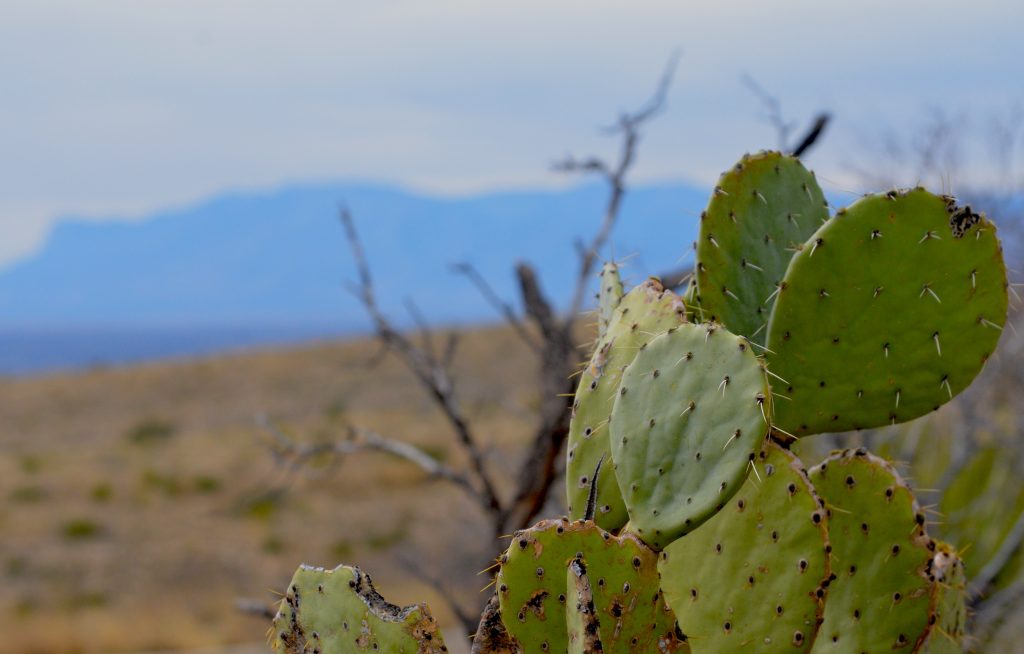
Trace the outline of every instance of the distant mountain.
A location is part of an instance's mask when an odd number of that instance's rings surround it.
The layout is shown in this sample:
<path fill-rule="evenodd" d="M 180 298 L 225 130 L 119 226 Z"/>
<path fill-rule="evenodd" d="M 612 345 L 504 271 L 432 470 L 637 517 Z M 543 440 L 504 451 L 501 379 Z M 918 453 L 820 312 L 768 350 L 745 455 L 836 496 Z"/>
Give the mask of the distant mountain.
<path fill-rule="evenodd" d="M 496 315 L 466 279 L 451 272 L 451 263 L 470 261 L 503 297 L 516 301 L 513 267 L 520 258 L 536 265 L 546 292 L 565 305 L 578 262 L 573 243 L 594 233 L 601 220 L 606 190 L 596 183 L 562 190 L 507 192 L 453 198 L 422 195 L 392 187 L 357 184 L 326 184 L 286 188 L 272 193 L 229 194 L 193 206 L 156 213 L 138 221 L 62 219 L 37 254 L 0 271 L 0 371 L 5 370 L 3 350 L 16 349 L 22 370 L 34 347 L 56 359 L 80 335 L 111 341 L 112 352 L 77 357 L 71 365 L 118 360 L 118 344 L 131 351 L 129 333 L 191 334 L 187 340 L 224 344 L 287 340 L 301 335 L 360 332 L 370 326 L 363 312 L 343 285 L 355 275 L 337 213 L 342 202 L 352 210 L 367 250 L 383 309 L 408 325 L 407 299 L 415 302 L 427 319 L 438 324 L 490 320 Z M 606 252 L 629 260 L 628 274 L 634 280 L 674 266 L 688 258 L 707 191 L 680 184 L 636 187 L 625 196 L 621 219 Z M 171 354 L 199 351 L 191 346 L 162 349 Z"/>

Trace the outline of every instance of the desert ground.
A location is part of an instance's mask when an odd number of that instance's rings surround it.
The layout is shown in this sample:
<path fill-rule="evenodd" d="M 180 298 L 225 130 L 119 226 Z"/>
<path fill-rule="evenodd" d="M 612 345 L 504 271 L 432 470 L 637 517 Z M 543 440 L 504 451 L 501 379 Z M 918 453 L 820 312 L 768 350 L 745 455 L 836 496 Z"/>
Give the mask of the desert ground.
<path fill-rule="evenodd" d="M 0 381 L 0 520 L 5 536 L 0 543 L 0 626 L 5 634 L 0 649 L 6 652 L 105 652 L 181 650 L 239 645 L 262 652 L 268 622 L 235 609 L 238 599 L 272 602 L 300 562 L 326 566 L 358 562 L 390 601 L 403 604 L 426 599 L 443 625 L 456 624 L 438 590 L 409 572 L 417 566 L 444 580 L 444 588 L 471 604 L 488 578 L 474 574 L 501 544 L 491 541 L 477 507 L 442 482 L 425 479 L 419 469 L 381 454 L 360 454 L 351 460 L 315 460 L 293 474 L 274 461 L 258 417 L 265 416 L 290 437 L 302 443 L 342 438 L 349 422 L 418 444 L 434 456 L 458 466 L 460 454 L 435 407 L 394 358 L 377 359 L 373 342 L 355 341 L 89 371 Z M 506 478 L 532 425 L 531 407 L 538 401 L 529 384 L 534 361 L 507 329 L 481 329 L 464 337 L 455 364 L 460 395 L 486 447 L 495 476 Z M 465 638 L 454 626 L 446 631 L 455 651 Z"/>

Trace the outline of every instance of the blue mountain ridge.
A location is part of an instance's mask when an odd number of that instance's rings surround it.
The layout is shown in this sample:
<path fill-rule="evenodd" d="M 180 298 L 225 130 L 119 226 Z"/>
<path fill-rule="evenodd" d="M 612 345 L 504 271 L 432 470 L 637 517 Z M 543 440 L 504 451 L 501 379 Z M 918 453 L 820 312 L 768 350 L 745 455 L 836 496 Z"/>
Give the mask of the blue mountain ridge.
<path fill-rule="evenodd" d="M 545 291 L 562 307 L 568 302 L 578 265 L 575 243 L 591 237 L 601 222 L 607 189 L 596 183 L 556 190 L 489 193 L 466 197 L 429 196 L 379 184 L 328 183 L 287 187 L 270 193 L 237 193 L 130 221 L 62 219 L 41 249 L 34 255 L 0 271 L 0 372 L 15 372 L 211 351 L 230 346 L 296 340 L 316 335 L 363 332 L 370 322 L 345 285 L 356 276 L 338 216 L 342 203 L 352 211 L 374 274 L 377 293 L 383 310 L 405 326 L 410 323 L 405 302 L 412 300 L 431 324 L 458 324 L 496 319 L 496 313 L 465 278 L 452 272 L 451 263 L 471 262 L 502 297 L 517 301 L 513 267 L 521 259 L 536 266 Z M 635 282 L 691 259 L 691 247 L 708 191 L 682 183 L 633 187 L 624 198 L 621 217 L 604 254 L 628 259 L 626 274 Z"/>

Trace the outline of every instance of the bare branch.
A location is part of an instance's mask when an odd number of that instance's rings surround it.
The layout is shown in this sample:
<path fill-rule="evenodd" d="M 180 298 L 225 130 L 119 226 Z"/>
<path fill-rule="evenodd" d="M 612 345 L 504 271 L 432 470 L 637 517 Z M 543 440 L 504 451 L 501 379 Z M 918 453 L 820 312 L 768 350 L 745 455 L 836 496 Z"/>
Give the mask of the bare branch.
<path fill-rule="evenodd" d="M 807 151 L 817 143 L 831 119 L 831 115 L 825 111 L 817 115 L 811 126 L 800 141 L 792 150 L 791 154 L 796 157 L 800 157 Z"/>
<path fill-rule="evenodd" d="M 776 131 L 778 148 L 783 151 L 789 150 L 789 137 L 794 127 L 793 123 L 784 119 L 781 109 L 781 102 L 776 97 L 760 86 L 752 76 L 745 74 L 741 76 L 741 81 L 763 104 L 766 112 L 765 117 L 768 123 L 772 125 Z"/>
<path fill-rule="evenodd" d="M 384 316 L 376 302 L 369 267 L 351 215 L 346 208 L 342 208 L 340 214 L 359 277 L 360 283 L 355 291 L 374 323 L 377 337 L 389 346 L 435 400 L 450 424 L 458 441 L 470 460 L 470 466 L 477 481 L 486 506 L 493 515 L 501 514 L 502 506 L 491 477 L 486 468 L 483 454 L 470 428 L 454 392 L 454 383 L 444 366 L 426 351 L 416 346 L 392 326 L 389 320 Z"/>
<path fill-rule="evenodd" d="M 596 173 L 603 177 L 609 188 L 609 194 L 601 225 L 591 241 L 582 250 L 576 286 L 570 303 L 567 320 L 572 321 L 581 309 L 597 257 L 610 236 L 620 211 L 621 203 L 626 187 L 626 177 L 634 161 L 641 128 L 646 122 L 663 110 L 679 58 L 677 51 L 670 58 L 653 95 L 641 108 L 632 113 L 623 113 L 610 131 L 621 135 L 620 153 L 616 163 L 611 165 L 596 157 L 580 160 L 569 158 L 555 169 L 563 172 Z"/>
<path fill-rule="evenodd" d="M 481 294 L 505 319 L 514 329 L 518 335 L 535 353 L 539 353 L 541 348 L 534 336 L 528 331 L 511 306 L 500 298 L 477 270 L 471 264 L 464 262 L 451 266 L 454 271 L 467 277 L 476 287 Z"/>
<path fill-rule="evenodd" d="M 672 52 L 667 62 L 655 92 L 645 105 L 632 114 L 627 114 L 620 119 L 620 129 L 623 122 L 627 122 L 634 128 L 647 121 L 663 110 L 666 106 L 667 94 L 671 86 L 681 55 L 681 51 L 677 50 Z"/>
<path fill-rule="evenodd" d="M 415 559 L 404 553 L 398 553 L 397 558 L 398 562 L 404 569 L 415 577 L 435 590 L 446 602 L 463 627 L 467 634 L 473 633 L 480 617 L 465 609 L 455 598 L 455 594 L 442 577 L 430 573 L 422 561 Z"/>
<path fill-rule="evenodd" d="M 387 453 L 415 464 L 432 477 L 440 478 L 460 486 L 482 503 L 486 509 L 490 507 L 489 502 L 482 498 L 469 479 L 463 474 L 445 465 L 419 448 L 407 442 L 386 438 L 370 430 L 352 427 L 351 432 L 353 439 L 349 442 L 363 449 L 374 450 Z"/>
<path fill-rule="evenodd" d="M 813 120 L 811 125 L 794 147 L 790 147 L 790 138 L 795 127 L 795 121 L 787 121 L 782 113 L 780 100 L 765 89 L 750 75 L 745 74 L 740 77 L 742 82 L 764 105 L 766 113 L 765 117 L 768 123 L 775 128 L 779 151 L 790 152 L 793 156 L 800 157 L 813 147 L 819 140 L 831 119 L 831 115 L 827 112 L 820 112 Z"/>
<path fill-rule="evenodd" d="M 450 369 L 453 362 L 460 341 L 460 337 L 458 333 L 453 331 L 448 334 L 446 339 L 445 346 L 441 359 L 442 366 L 446 369 Z"/>
<path fill-rule="evenodd" d="M 273 606 L 261 601 L 248 598 L 238 598 L 235 602 L 235 607 L 239 612 L 261 618 L 265 620 L 273 620 L 278 611 Z"/>
<path fill-rule="evenodd" d="M 433 334 L 422 313 L 411 298 L 405 298 L 403 302 L 407 311 L 412 319 L 418 330 L 423 343 L 423 349 L 429 360 L 437 362 L 437 356 L 433 340 Z"/>
<path fill-rule="evenodd" d="M 482 505 L 485 510 L 491 510 L 487 498 L 477 489 L 466 475 L 445 465 L 421 449 L 407 442 L 387 438 L 371 430 L 349 426 L 346 440 L 301 444 L 296 442 L 283 433 L 270 420 L 263 418 L 259 423 L 273 439 L 272 454 L 277 461 L 292 470 L 298 470 L 314 458 L 327 455 L 344 457 L 365 451 L 374 451 L 386 453 L 415 465 L 432 478 L 442 479 L 459 487 L 477 503 Z"/>
<path fill-rule="evenodd" d="M 555 312 L 541 290 L 536 274 L 532 266 L 524 262 L 519 262 L 515 268 L 526 313 L 536 324 L 547 342 L 555 338 L 557 338 L 562 326 L 558 323 Z"/>

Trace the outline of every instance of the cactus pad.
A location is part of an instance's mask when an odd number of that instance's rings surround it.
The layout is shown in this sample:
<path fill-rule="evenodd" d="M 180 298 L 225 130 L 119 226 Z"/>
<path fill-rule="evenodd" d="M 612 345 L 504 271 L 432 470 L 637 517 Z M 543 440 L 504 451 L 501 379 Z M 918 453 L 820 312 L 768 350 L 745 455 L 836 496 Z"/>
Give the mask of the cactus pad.
<path fill-rule="evenodd" d="M 746 647 L 759 652 L 807 652 L 811 648 L 823 616 L 825 592 L 830 582 L 829 543 L 823 507 L 797 457 L 773 443 L 769 443 L 756 462 L 756 471 L 725 508 L 693 532 L 671 544 L 663 554 L 659 566 L 665 598 L 676 613 L 681 629 L 690 636 L 693 651 L 711 653 L 737 651 Z"/>
<path fill-rule="evenodd" d="M 933 570 L 936 546 L 925 532 L 925 520 L 910 490 L 891 465 L 861 449 L 835 453 L 810 471 L 812 483 L 827 504 L 835 579 L 830 586 L 822 625 L 813 652 L 841 654 L 866 652 L 870 654 L 897 651 L 917 651 L 928 637 L 934 613 Z"/>
<path fill-rule="evenodd" d="M 743 335 L 760 344 L 764 344 L 773 293 L 782 279 L 793 254 L 829 217 L 827 202 L 813 174 L 806 170 L 796 158 L 776 152 L 764 152 L 747 156 L 721 176 L 706 210 L 701 216 L 700 235 L 697 244 L 697 293 L 706 320 L 718 320 L 734 333 Z"/>
<path fill-rule="evenodd" d="M 611 420 L 611 445 L 615 471 L 630 517 L 631 529 L 655 549 L 662 549 L 678 537 L 694 529 L 721 508 L 743 484 L 752 460 L 760 449 L 768 430 L 769 390 L 765 373 L 748 340 L 734 335 L 714 323 L 681 325 L 651 341 L 624 371 Z"/>
<path fill-rule="evenodd" d="M 685 321 L 685 309 L 681 300 L 672 292 L 664 289 L 659 281 L 651 278 L 625 294 L 614 313 L 604 339 L 600 340 L 591 361 L 582 374 L 574 402 L 567 448 L 566 484 L 570 518 L 583 518 L 592 475 L 601 457 L 609 458 L 609 433 L 608 422 L 623 370 L 645 344 L 655 336 Z M 627 522 L 625 507 L 614 474 L 604 474 L 598 480 L 595 520 L 604 529 L 617 529 Z"/>
<path fill-rule="evenodd" d="M 684 636 L 677 633 L 674 616 L 665 604 L 658 587 L 657 555 L 631 534 L 616 537 L 589 521 L 544 520 L 530 529 L 515 533 L 508 551 L 500 558 L 500 569 L 496 579 L 502 619 L 509 633 L 518 640 L 524 654 L 537 654 L 545 652 L 566 652 L 568 648 L 567 609 L 575 609 L 576 596 L 567 593 L 570 563 L 580 556 L 584 559 L 595 611 L 592 616 L 602 627 L 601 641 L 605 652 L 688 652 Z M 577 628 L 582 624 L 583 616 L 572 617 Z"/>
<path fill-rule="evenodd" d="M 781 378 L 789 399 L 776 406 L 775 423 L 795 435 L 865 428 L 905 421 L 929 412 L 952 398 L 971 382 L 996 347 L 1007 312 L 1006 272 L 994 225 L 985 218 L 955 206 L 952 200 L 918 189 L 865 197 L 821 227 L 791 261 L 770 318 L 768 342 L 770 370 Z"/>
<path fill-rule="evenodd" d="M 598 341 L 602 340 L 607 332 L 615 311 L 624 295 L 623 286 L 618 268 L 615 263 L 611 262 L 603 265 L 602 269 L 599 274 L 600 280 L 600 286 L 598 296 L 599 305 L 598 312 Z"/>
<path fill-rule="evenodd" d="M 342 654 L 354 652 L 379 652 L 413 654 L 437 654 L 448 651 L 435 621 L 425 603 L 403 608 L 387 603 L 374 588 L 369 576 L 354 567 L 342 566 L 329 570 L 303 565 L 296 571 L 273 622 L 272 645 L 278 654 L 304 654 L 309 651 L 325 654 Z"/>

